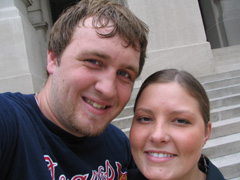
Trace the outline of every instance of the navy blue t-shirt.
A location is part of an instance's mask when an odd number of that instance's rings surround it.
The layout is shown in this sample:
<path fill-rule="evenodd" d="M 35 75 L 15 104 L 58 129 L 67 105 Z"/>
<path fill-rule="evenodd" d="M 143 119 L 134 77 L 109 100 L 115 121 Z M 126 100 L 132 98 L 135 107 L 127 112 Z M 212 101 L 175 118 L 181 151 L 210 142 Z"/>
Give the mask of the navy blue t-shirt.
<path fill-rule="evenodd" d="M 134 164 L 132 158 L 128 139 L 121 130 L 110 124 L 100 136 L 79 138 L 68 133 L 57 126 L 47 119 L 41 112 L 34 98 L 34 95 L 25 95 L 18 93 L 4 93 L 0 95 L 0 179 L 9 180 L 23 179 L 26 180 L 99 180 L 106 179 L 111 180 L 120 179 L 124 180 L 127 176 L 127 169 L 133 168 Z"/>

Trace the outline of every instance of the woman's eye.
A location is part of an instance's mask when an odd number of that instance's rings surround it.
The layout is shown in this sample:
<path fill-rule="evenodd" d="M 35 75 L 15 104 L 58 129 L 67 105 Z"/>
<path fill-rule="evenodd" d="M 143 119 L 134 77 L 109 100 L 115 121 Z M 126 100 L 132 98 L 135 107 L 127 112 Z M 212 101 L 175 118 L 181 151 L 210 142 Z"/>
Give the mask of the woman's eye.
<path fill-rule="evenodd" d="M 189 124 L 191 123 L 187 120 L 183 119 L 179 119 L 175 120 L 176 123 L 181 124 Z"/>
<path fill-rule="evenodd" d="M 140 117 L 136 118 L 137 121 L 142 122 L 147 122 L 151 121 L 151 118 L 147 117 Z"/>

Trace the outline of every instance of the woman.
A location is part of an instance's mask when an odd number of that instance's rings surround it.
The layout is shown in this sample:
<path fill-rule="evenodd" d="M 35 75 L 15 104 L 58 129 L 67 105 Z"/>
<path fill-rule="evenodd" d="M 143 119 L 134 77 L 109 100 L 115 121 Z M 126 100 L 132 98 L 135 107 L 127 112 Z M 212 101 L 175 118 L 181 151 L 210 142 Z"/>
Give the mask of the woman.
<path fill-rule="evenodd" d="M 144 81 L 136 98 L 134 109 L 134 116 L 130 133 L 130 140 L 133 157 L 140 171 L 128 171 L 128 180 L 134 179 L 139 180 L 143 179 L 158 180 L 164 179 L 165 180 L 212 180 L 220 180 L 224 178 L 220 172 L 207 158 L 202 155 L 202 148 L 209 138 L 211 131 L 211 123 L 209 117 L 210 110 L 208 97 L 204 89 L 198 81 L 191 75 L 184 71 L 179 71 L 175 69 L 170 69 L 159 71 L 153 74 Z M 145 176 L 144 178 L 141 173 Z"/>

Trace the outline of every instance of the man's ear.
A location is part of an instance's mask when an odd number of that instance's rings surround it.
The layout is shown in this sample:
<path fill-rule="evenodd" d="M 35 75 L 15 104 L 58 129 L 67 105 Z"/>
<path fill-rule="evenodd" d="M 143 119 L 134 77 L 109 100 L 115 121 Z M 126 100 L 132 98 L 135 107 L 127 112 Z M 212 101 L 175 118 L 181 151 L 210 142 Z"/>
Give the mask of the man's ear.
<path fill-rule="evenodd" d="M 47 70 L 49 74 L 53 74 L 54 71 L 56 66 L 57 66 L 57 58 L 55 53 L 53 52 L 48 50 L 47 55 Z"/>

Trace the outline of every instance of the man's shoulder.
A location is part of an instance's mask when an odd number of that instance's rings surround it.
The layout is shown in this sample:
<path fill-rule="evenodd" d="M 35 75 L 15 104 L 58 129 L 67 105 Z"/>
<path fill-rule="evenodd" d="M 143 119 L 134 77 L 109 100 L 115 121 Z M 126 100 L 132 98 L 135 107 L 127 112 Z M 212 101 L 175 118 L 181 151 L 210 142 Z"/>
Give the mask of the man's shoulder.
<path fill-rule="evenodd" d="M 19 94 L 21 93 L 15 93 L 7 92 L 5 93 L 1 93 L 0 96 L 0 107 L 1 111 L 0 112 L 2 113 L 6 113 L 10 111 L 13 111 L 11 110 L 15 107 L 17 107 L 17 102 L 19 98 Z"/>
<path fill-rule="evenodd" d="M 19 93 L 14 93 L 9 92 L 5 93 L 1 93 L 0 96 L 0 120 L 3 121 L 7 121 L 8 123 L 17 121 L 20 118 L 25 119 L 24 117 L 28 115 L 30 111 L 34 110 L 33 109 L 31 103 L 30 98 L 33 98 L 33 95 L 26 95 Z"/>
<path fill-rule="evenodd" d="M 24 100 L 27 95 L 25 95 L 19 92 L 14 93 L 10 92 L 6 92 L 4 93 L 0 93 L 0 103 L 5 103 L 12 104 L 16 103 L 20 100 Z"/>
<path fill-rule="evenodd" d="M 127 138 L 128 139 L 124 132 L 119 128 L 112 124 L 109 124 L 106 129 L 105 132 L 105 133 L 109 134 L 107 133 L 112 133 L 110 134 L 120 138 L 125 138 L 123 139 Z"/>
<path fill-rule="evenodd" d="M 123 131 L 119 128 L 112 124 L 109 124 L 106 129 L 102 134 L 101 136 L 105 137 L 104 139 L 108 140 L 107 141 L 112 143 L 112 145 L 117 145 L 115 144 L 119 145 L 121 144 L 123 146 L 129 147 L 129 139 Z"/>

